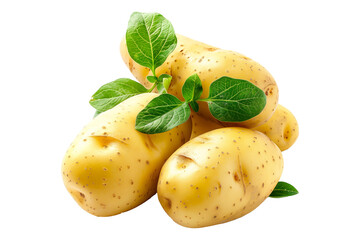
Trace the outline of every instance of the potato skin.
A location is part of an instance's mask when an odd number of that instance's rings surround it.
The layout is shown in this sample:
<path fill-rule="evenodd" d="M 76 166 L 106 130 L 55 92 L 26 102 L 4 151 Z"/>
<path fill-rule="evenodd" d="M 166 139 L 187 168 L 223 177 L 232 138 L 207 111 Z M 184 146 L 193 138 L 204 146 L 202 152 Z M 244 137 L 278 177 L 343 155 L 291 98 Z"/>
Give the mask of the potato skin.
<path fill-rule="evenodd" d="M 275 112 L 269 120 L 264 124 L 253 129 L 262 132 L 265 134 L 279 147 L 282 152 L 290 148 L 294 144 L 298 137 L 299 133 L 299 128 L 298 123 L 294 115 L 287 109 L 283 106 L 279 104 Z"/>
<path fill-rule="evenodd" d="M 144 202 L 156 193 L 157 182 L 160 170 L 165 161 L 172 153 L 189 139 L 191 132 L 191 122 L 189 121 L 165 133 L 148 135 L 135 131 L 135 122 L 137 114 L 145 107 L 148 102 L 158 95 L 154 93 L 145 93 L 128 99 L 111 109 L 97 116 L 85 127 L 72 143 L 65 156 L 62 165 L 62 175 L 65 186 L 77 203 L 86 211 L 97 216 L 111 216 L 131 209 Z"/>
<path fill-rule="evenodd" d="M 192 131 L 190 139 L 192 139 L 202 134 L 210 131 L 216 129 L 225 127 L 218 121 L 213 121 L 201 116 L 195 112 L 192 111 L 191 116 L 192 127 Z"/>
<path fill-rule="evenodd" d="M 237 127 L 215 129 L 191 140 L 174 152 L 164 165 L 161 171 L 157 188 L 159 201 L 166 212 L 175 222 L 183 226 L 192 228 L 203 227 L 227 222 L 241 217 L 255 209 L 269 196 L 279 180 L 283 169 L 283 159 L 280 149 L 266 136 L 258 131 Z"/>
<path fill-rule="evenodd" d="M 275 110 L 278 102 L 278 88 L 276 82 L 268 71 L 258 63 L 247 57 L 236 52 L 220 49 L 191 39 L 177 34 L 178 42 L 177 46 L 174 51 L 167 59 L 165 63 L 156 70 L 156 74 L 161 74 L 166 73 L 172 75 L 173 79 L 169 88 L 168 92 L 182 99 L 181 89 L 186 79 L 192 74 L 197 73 L 202 81 L 204 91 L 201 98 L 206 98 L 209 93 L 209 86 L 215 80 L 223 76 L 247 80 L 263 90 L 267 97 L 267 103 L 263 111 L 258 115 L 244 122 L 230 123 L 222 123 L 226 126 L 241 126 L 251 128 L 261 125 L 268 119 L 269 119 Z M 132 60 L 128 53 L 125 40 L 122 40 L 120 49 L 122 57 L 124 61 L 134 76 L 146 87 L 150 87 L 150 83 L 146 80 L 146 76 L 151 75 L 150 70 L 141 66 Z M 199 102 L 200 108 L 199 114 L 205 117 L 216 121 L 210 112 L 205 102 Z"/>
<path fill-rule="evenodd" d="M 289 149 L 296 141 L 298 137 L 299 133 L 299 128 L 298 123 L 294 115 L 287 109 L 283 106 L 279 104 L 276 109 L 272 117 L 263 124 L 253 129 L 261 132 L 268 136 L 280 149 L 282 151 Z M 224 127 L 223 123 L 219 122 L 212 121 L 203 117 L 198 114 L 193 112 L 191 115 L 192 123 L 192 128 L 191 139 L 192 139 L 202 134 L 212 130 Z"/>

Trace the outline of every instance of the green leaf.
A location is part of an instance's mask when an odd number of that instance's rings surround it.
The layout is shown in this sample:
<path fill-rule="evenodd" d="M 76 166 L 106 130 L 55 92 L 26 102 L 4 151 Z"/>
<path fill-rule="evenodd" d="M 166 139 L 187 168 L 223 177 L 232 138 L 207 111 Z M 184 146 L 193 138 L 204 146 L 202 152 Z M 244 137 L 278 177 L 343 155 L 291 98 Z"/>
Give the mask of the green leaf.
<path fill-rule="evenodd" d="M 126 42 L 129 54 L 134 61 L 143 66 L 150 68 L 153 74 L 155 75 L 155 69 L 164 63 L 167 58 L 175 48 L 177 43 L 177 40 L 174 29 L 171 23 L 159 13 L 146 13 L 134 12 L 131 16 L 128 24 L 128 28 L 126 34 Z"/>
<path fill-rule="evenodd" d="M 197 102 L 195 101 L 193 101 L 189 103 L 192 109 L 196 112 L 200 111 L 199 110 L 199 106 Z"/>
<path fill-rule="evenodd" d="M 292 196 L 298 194 L 298 190 L 295 187 L 288 183 L 284 182 L 278 182 L 274 189 L 270 195 L 269 197 L 278 198 L 286 197 L 288 196 Z"/>
<path fill-rule="evenodd" d="M 103 113 L 101 112 L 97 110 L 96 110 L 94 114 L 93 118 L 97 117 L 100 113 Z"/>
<path fill-rule="evenodd" d="M 161 94 L 166 93 L 168 89 L 172 79 L 172 76 L 171 76 L 167 74 L 163 74 L 159 76 L 159 81 L 157 85 L 158 92 Z"/>
<path fill-rule="evenodd" d="M 162 82 L 166 91 L 167 91 L 170 85 L 172 78 L 172 76 L 167 74 L 163 74 L 159 76 L 160 83 L 161 82 Z"/>
<path fill-rule="evenodd" d="M 137 82 L 127 78 L 121 78 L 106 84 L 100 87 L 98 91 L 93 95 L 91 101 L 90 99 L 90 103 L 98 112 L 103 112 L 112 108 L 121 102 L 131 97 L 148 91 L 144 86 Z"/>
<path fill-rule="evenodd" d="M 163 94 L 150 101 L 146 107 L 139 113 L 136 120 L 135 129 L 143 133 L 152 134 L 165 132 L 185 122 L 189 119 L 190 115 L 190 108 L 186 102 L 182 102 L 174 96 L 169 94 Z"/>
<path fill-rule="evenodd" d="M 182 94 L 185 100 L 189 102 L 195 101 L 199 99 L 203 91 L 201 80 L 197 74 L 194 74 L 187 78 L 182 88 Z"/>
<path fill-rule="evenodd" d="M 158 81 L 157 77 L 153 76 L 147 76 L 147 80 L 152 83 L 154 83 Z"/>
<path fill-rule="evenodd" d="M 166 93 L 166 90 L 164 86 L 163 82 L 158 82 L 157 87 L 158 93 L 161 94 Z"/>
<path fill-rule="evenodd" d="M 210 113 L 217 119 L 224 122 L 239 122 L 247 120 L 257 115 L 262 111 L 266 104 L 266 95 L 262 90 L 253 84 L 245 80 L 235 79 L 228 77 L 222 77 L 211 83 L 209 90 L 209 97 L 206 99 L 199 99 L 199 100 L 208 102 Z"/>

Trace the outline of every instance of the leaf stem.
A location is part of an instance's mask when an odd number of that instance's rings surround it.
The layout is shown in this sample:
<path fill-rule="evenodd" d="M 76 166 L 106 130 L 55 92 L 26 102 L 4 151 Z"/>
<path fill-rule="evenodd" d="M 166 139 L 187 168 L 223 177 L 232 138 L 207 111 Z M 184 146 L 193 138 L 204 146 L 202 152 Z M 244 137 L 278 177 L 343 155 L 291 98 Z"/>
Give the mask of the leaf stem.
<path fill-rule="evenodd" d="M 158 78 L 155 73 L 155 66 L 153 65 L 151 69 L 151 71 L 153 75 L 157 80 L 158 82 Z"/>
<path fill-rule="evenodd" d="M 148 88 L 148 91 L 150 94 L 157 85 L 157 82 L 155 82 L 149 90 Z"/>

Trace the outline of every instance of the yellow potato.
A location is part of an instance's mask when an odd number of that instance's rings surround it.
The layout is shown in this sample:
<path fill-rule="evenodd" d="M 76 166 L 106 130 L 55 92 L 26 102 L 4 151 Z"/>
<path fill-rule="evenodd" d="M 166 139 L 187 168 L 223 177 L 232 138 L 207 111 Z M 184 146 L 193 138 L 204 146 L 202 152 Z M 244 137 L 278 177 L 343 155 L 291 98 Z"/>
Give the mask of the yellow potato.
<path fill-rule="evenodd" d="M 168 57 L 165 63 L 156 70 L 157 75 L 165 73 L 171 75 L 173 79 L 170 85 L 168 92 L 182 99 L 181 90 L 184 82 L 192 74 L 197 73 L 202 81 L 204 91 L 201 97 L 206 98 L 209 93 L 209 86 L 215 80 L 223 76 L 247 80 L 263 90 L 267 97 L 267 103 L 263 111 L 258 115 L 246 121 L 239 123 L 222 123 L 227 126 L 243 126 L 249 128 L 255 127 L 260 125 L 270 118 L 276 108 L 278 101 L 278 88 L 276 82 L 268 71 L 258 63 L 243 55 L 232 51 L 224 50 L 196 41 L 177 34 L 178 43 L 176 48 L 172 54 Z M 132 60 L 127 50 L 124 38 L 120 47 L 122 58 L 132 73 L 141 83 L 147 87 L 151 85 L 145 78 L 152 73 L 149 69 L 141 66 Z M 203 102 L 199 102 L 200 108 L 199 114 L 209 119 L 214 119 L 209 110 L 207 104 Z"/>
<path fill-rule="evenodd" d="M 281 105 L 278 105 L 276 111 L 268 121 L 264 124 L 253 129 L 262 132 L 265 134 L 279 147 L 281 151 L 283 151 L 291 147 L 295 142 L 299 134 L 299 127 L 296 119 L 294 115 L 287 109 Z"/>
<path fill-rule="evenodd" d="M 156 193 L 157 182 L 160 170 L 165 161 L 172 153 L 189 139 L 191 132 L 191 122 L 189 121 L 165 133 L 148 135 L 135 131 L 135 122 L 137 114 L 145 107 L 148 102 L 158 95 L 154 93 L 145 93 L 128 99 L 111 109 L 97 116 L 84 128 L 71 145 L 64 158 L 62 166 L 63 181 L 67 189 L 78 204 L 86 211 L 97 216 L 111 216 L 131 209 L 144 202 Z"/>
<path fill-rule="evenodd" d="M 253 129 L 261 132 L 268 136 L 280 149 L 282 151 L 283 151 L 291 147 L 295 142 L 299 134 L 299 127 L 296 119 L 294 115 L 286 108 L 279 104 L 271 118 L 265 123 Z M 212 130 L 224 127 L 220 122 L 215 122 L 198 115 L 197 113 L 191 113 L 192 125 L 192 130 L 191 139 L 202 134 Z"/>
<path fill-rule="evenodd" d="M 178 224 L 188 227 L 203 227 L 227 222 L 241 217 L 255 209 L 269 196 L 279 180 L 283 169 L 283 159 L 280 149 L 266 136 L 258 131 L 237 127 L 215 129 L 191 140 L 174 152 L 164 165 L 161 171 L 157 190 L 160 203 L 169 216 Z"/>
<path fill-rule="evenodd" d="M 202 134 L 210 131 L 216 129 L 225 127 L 219 122 L 213 121 L 212 121 L 206 118 L 205 118 L 194 112 L 191 113 L 192 131 L 190 139 L 192 139 Z"/>

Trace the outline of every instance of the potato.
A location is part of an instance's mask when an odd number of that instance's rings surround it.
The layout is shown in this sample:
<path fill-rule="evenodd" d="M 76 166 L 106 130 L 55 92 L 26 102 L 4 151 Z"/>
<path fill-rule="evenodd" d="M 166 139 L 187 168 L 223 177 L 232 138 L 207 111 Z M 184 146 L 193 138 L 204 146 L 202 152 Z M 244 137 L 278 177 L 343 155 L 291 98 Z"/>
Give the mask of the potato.
<path fill-rule="evenodd" d="M 177 34 L 178 42 L 177 46 L 174 51 L 167 59 L 165 63 L 156 70 L 156 74 L 161 74 L 165 73 L 170 74 L 173 78 L 168 91 L 182 100 L 181 88 L 186 79 L 192 74 L 197 73 L 202 81 L 204 91 L 201 97 L 206 98 L 209 93 L 209 87 L 212 82 L 220 77 L 225 76 L 247 80 L 263 90 L 267 97 L 267 103 L 263 111 L 258 115 L 246 121 L 239 123 L 223 123 L 227 126 L 241 126 L 249 128 L 259 126 L 272 116 L 278 102 L 278 88 L 276 82 L 268 71 L 258 63 L 243 55 L 232 51 L 224 50 L 196 41 Z M 123 39 L 120 50 L 124 61 L 132 73 L 141 83 L 147 87 L 151 85 L 146 79 L 146 76 L 152 75 L 149 69 L 141 66 L 132 60 L 127 51 L 125 40 Z M 199 102 L 200 108 L 199 114 L 210 119 L 214 119 L 209 110 L 207 104 L 203 102 Z"/>
<path fill-rule="evenodd" d="M 241 217 L 255 209 L 269 196 L 279 180 L 283 169 L 283 158 L 280 149 L 266 136 L 258 131 L 237 127 L 215 129 L 191 140 L 174 152 L 164 165 L 161 171 L 157 190 L 160 203 L 169 216 L 177 223 L 186 227 L 203 227 L 227 222 Z"/>
<path fill-rule="evenodd" d="M 172 153 L 189 139 L 191 132 L 191 122 L 189 121 L 165 133 L 148 135 L 135 131 L 135 122 L 137 114 L 145 107 L 148 102 L 158 95 L 154 93 L 145 93 L 128 99 L 111 109 L 97 116 L 85 127 L 70 146 L 63 161 L 62 168 L 63 181 L 67 189 L 78 204 L 86 211 L 97 216 L 111 216 L 131 209 L 144 202 L 156 193 L 157 182 L 160 170 L 165 161 Z"/>
<path fill-rule="evenodd" d="M 272 117 L 263 124 L 253 129 L 261 132 L 268 136 L 280 149 L 282 151 L 284 151 L 291 147 L 296 141 L 299 134 L 299 127 L 297 121 L 295 117 L 289 110 L 282 106 L 279 103 Z M 211 121 L 201 116 L 196 113 L 191 113 L 192 124 L 192 128 L 191 139 L 197 136 L 212 130 L 224 127 L 221 122 L 217 122 Z"/>
<path fill-rule="evenodd" d="M 192 131 L 190 139 L 194 138 L 202 134 L 210 131 L 216 129 L 225 127 L 219 122 L 213 121 L 212 121 L 206 118 L 205 118 L 194 112 L 191 113 Z"/>
<path fill-rule="evenodd" d="M 283 151 L 291 147 L 296 141 L 299 134 L 299 129 L 297 121 L 294 115 L 286 108 L 279 104 L 275 112 L 269 120 L 264 124 L 253 129 L 262 132 L 265 134 L 279 147 L 281 151 Z"/>

